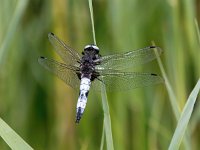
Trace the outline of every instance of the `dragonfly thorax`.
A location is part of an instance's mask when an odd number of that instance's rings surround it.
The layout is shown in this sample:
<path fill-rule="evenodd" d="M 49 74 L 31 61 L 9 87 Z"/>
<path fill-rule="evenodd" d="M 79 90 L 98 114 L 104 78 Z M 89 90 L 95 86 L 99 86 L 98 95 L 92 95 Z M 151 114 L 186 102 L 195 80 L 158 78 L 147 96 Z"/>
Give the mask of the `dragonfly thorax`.
<path fill-rule="evenodd" d="M 93 61 L 87 58 L 84 58 L 83 56 L 82 61 L 80 68 L 81 78 L 86 77 L 89 79 L 91 79 L 91 76 L 94 71 L 94 65 Z"/>
<path fill-rule="evenodd" d="M 79 77 L 81 78 L 85 77 L 92 80 L 93 81 L 97 76 L 95 71 L 95 67 L 97 64 L 95 60 L 98 60 L 101 56 L 97 53 L 99 53 L 99 50 L 97 46 L 93 45 L 87 45 L 84 49 L 83 55 L 81 59 L 80 68 L 80 73 Z"/>

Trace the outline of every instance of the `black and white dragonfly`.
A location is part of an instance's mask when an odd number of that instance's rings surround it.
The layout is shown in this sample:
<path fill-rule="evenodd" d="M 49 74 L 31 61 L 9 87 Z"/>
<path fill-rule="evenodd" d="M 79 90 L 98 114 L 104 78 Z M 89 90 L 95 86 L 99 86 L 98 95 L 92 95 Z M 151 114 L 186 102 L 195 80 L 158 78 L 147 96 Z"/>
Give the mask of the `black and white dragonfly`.
<path fill-rule="evenodd" d="M 38 61 L 43 67 L 57 75 L 61 79 L 67 84 L 73 88 L 78 89 L 80 88 L 79 98 L 78 98 L 76 114 L 76 123 L 80 123 L 79 122 L 86 106 L 87 100 L 88 95 L 91 84 L 95 89 L 99 89 L 101 84 L 105 84 L 107 91 L 124 91 L 130 89 L 146 86 L 163 82 L 163 78 L 155 74 L 149 73 L 127 72 L 123 72 L 119 70 L 124 69 L 141 64 L 146 63 L 156 58 L 154 50 L 158 50 L 157 51 L 159 55 L 163 52 L 159 47 L 153 46 L 148 47 L 128 52 L 121 54 L 117 54 L 102 56 L 99 53 L 99 48 L 95 45 L 89 45 L 85 46 L 84 50 L 81 55 L 76 51 L 67 45 L 65 43 L 52 33 L 48 33 L 48 37 L 51 43 L 54 47 L 56 52 L 57 52 L 64 62 L 65 63 L 58 62 L 52 59 L 49 59 L 44 57 L 40 57 Z"/>

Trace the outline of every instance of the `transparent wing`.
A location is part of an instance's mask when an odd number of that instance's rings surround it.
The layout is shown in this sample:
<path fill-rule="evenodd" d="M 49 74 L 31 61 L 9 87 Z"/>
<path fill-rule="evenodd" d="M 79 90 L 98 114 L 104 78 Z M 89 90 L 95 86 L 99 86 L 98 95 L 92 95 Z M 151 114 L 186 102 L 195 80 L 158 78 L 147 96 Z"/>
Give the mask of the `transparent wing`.
<path fill-rule="evenodd" d="M 98 65 L 97 64 L 96 69 L 114 69 L 119 70 L 128 68 L 132 66 L 136 66 L 137 65 L 146 63 L 156 58 L 156 56 L 154 50 L 157 50 L 158 54 L 160 55 L 162 52 L 161 48 L 160 48 L 156 46 L 150 46 L 145 48 L 132 51 L 121 54 L 117 54 L 105 56 L 101 57 L 99 61 L 100 61 L 100 65 Z"/>
<path fill-rule="evenodd" d="M 77 63 L 81 61 L 80 60 L 81 57 L 78 52 L 77 52 L 70 47 L 68 46 L 62 41 L 52 33 L 49 33 L 48 36 L 49 40 L 53 46 L 54 46 L 55 50 L 63 60 L 66 64 L 71 64 L 79 66 L 78 65 Z"/>
<path fill-rule="evenodd" d="M 163 78 L 155 74 L 147 73 L 128 72 L 121 72 L 114 70 L 112 70 L 108 69 L 110 70 L 105 70 L 101 72 L 99 72 L 101 78 L 95 80 L 92 84 L 95 88 L 101 89 L 101 82 L 102 82 L 106 85 L 106 89 L 109 91 L 124 91 L 136 88 L 148 86 L 164 82 Z"/>
<path fill-rule="evenodd" d="M 61 63 L 58 62 L 54 60 L 43 57 L 39 57 L 41 58 L 38 58 L 38 61 L 43 67 L 56 75 L 67 84 L 73 88 L 79 90 L 80 82 L 80 81 L 76 73 L 77 71 L 78 73 L 79 68 L 78 68 L 74 66 L 68 65 Z"/>

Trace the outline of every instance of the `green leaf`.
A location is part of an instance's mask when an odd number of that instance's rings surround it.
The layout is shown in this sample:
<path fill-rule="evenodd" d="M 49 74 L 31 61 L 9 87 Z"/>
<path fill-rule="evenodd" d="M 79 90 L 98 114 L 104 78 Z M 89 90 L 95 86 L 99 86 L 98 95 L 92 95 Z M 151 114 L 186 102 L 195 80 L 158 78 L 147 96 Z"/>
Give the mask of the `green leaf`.
<path fill-rule="evenodd" d="M 109 107 L 107 99 L 106 89 L 104 84 L 102 84 L 101 92 L 102 98 L 102 102 L 104 114 L 104 118 L 103 133 L 105 130 L 106 141 L 107 145 L 107 149 L 112 150 L 114 150 L 112 134 L 111 123 L 110 115 L 109 111 Z M 92 27 L 93 39 L 95 46 L 96 44 L 95 30 L 94 26 L 93 11 L 92 0 L 88 0 L 89 4 L 90 14 Z M 102 134 L 101 145 L 101 149 L 103 148 L 104 142 L 104 134 Z"/>
<path fill-rule="evenodd" d="M 196 99 L 200 89 L 200 81 L 199 79 L 196 85 L 190 95 L 187 101 L 181 114 L 181 116 L 178 122 L 178 124 L 175 131 L 169 147 L 169 150 L 175 150 L 179 149 L 180 145 L 186 130 L 187 126 L 189 122 L 189 120 L 193 111 L 194 105 L 196 101 Z"/>
<path fill-rule="evenodd" d="M 14 34 L 16 33 L 17 27 L 19 25 L 21 18 L 22 20 L 23 14 L 24 14 L 29 1 L 30 0 L 19 0 L 17 4 L 11 20 L 8 27 L 6 34 L 5 36 L 4 34 L 4 38 L 3 41 L 0 46 L 0 64 L 2 64 L 6 59 L 4 58 L 7 58 L 8 52 L 9 49 L 7 49 Z"/>
<path fill-rule="evenodd" d="M 11 128 L 0 118 L 0 135 L 3 139 L 8 145 L 12 150 L 33 150 L 33 148 L 28 145 L 15 131 Z"/>
<path fill-rule="evenodd" d="M 106 85 L 102 84 L 101 94 L 102 98 L 102 102 L 104 114 L 104 125 L 106 138 L 107 148 L 109 150 L 114 150 L 113 141 L 112 135 L 111 122 L 109 110 L 109 106 L 108 104 L 106 92 L 105 86 Z"/>

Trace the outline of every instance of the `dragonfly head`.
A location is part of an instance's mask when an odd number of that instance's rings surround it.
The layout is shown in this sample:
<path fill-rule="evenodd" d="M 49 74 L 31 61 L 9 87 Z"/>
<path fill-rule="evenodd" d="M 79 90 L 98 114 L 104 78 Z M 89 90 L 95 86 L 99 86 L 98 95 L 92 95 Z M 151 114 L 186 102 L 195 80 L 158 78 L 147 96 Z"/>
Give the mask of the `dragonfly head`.
<path fill-rule="evenodd" d="M 96 53 L 97 55 L 99 53 L 99 49 L 96 45 L 92 44 L 88 45 L 86 45 L 84 49 L 84 52 L 92 52 L 92 51 Z"/>

